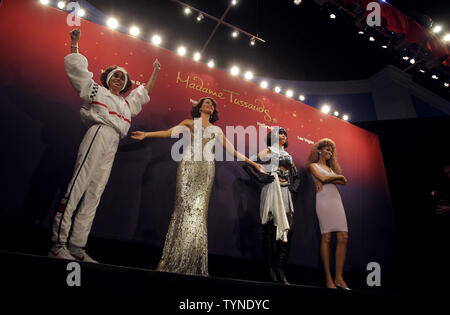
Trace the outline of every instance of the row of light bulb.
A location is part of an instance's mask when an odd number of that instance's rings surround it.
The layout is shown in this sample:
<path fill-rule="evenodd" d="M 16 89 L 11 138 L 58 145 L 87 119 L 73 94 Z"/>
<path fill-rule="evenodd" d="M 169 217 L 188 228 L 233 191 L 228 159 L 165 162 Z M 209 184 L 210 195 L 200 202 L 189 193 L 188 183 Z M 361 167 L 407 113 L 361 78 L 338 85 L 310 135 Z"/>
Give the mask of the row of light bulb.
<path fill-rule="evenodd" d="M 230 70 L 231 75 L 236 76 L 241 72 L 237 66 L 232 66 Z M 331 108 L 329 105 L 325 104 L 321 107 L 321 112 L 328 114 L 331 112 Z M 253 73 L 250 71 L 248 71 L 244 73 L 244 79 L 249 80 L 253 79 Z M 294 91 L 290 89 L 289 89 L 285 91 L 285 95 L 291 99 L 294 95 Z M 269 88 L 269 84 L 266 80 L 262 80 L 260 83 L 260 87 L 266 89 L 264 88 Z M 282 91 L 281 87 L 279 86 L 275 86 L 273 90 L 277 93 L 281 93 Z M 301 101 L 305 101 L 306 97 L 302 94 L 300 94 L 297 98 Z M 348 121 L 349 119 L 349 115 L 347 114 L 343 114 L 342 117 L 343 120 Z M 336 110 L 334 110 L 333 113 L 334 116 L 339 117 L 340 113 Z"/>
<path fill-rule="evenodd" d="M 441 25 L 437 25 L 433 27 L 432 31 L 436 34 L 440 33 L 443 29 Z M 448 33 L 444 35 L 442 39 L 443 39 L 444 42 L 449 42 L 450 40 L 450 33 Z"/>
<path fill-rule="evenodd" d="M 183 11 L 185 15 L 189 15 L 192 14 L 192 11 L 190 7 L 185 7 Z M 237 30 L 233 30 L 231 33 L 231 37 L 233 38 L 237 38 L 239 35 L 239 31 Z M 199 22 L 203 20 L 204 19 L 204 15 L 200 12 L 197 16 L 196 20 Z M 255 37 L 251 37 L 250 40 L 250 45 L 255 47 L 256 41 Z M 234 0 L 230 3 L 233 5 L 236 5 L 238 1 Z"/>
<path fill-rule="evenodd" d="M 432 31 L 436 34 L 440 33 L 443 29 L 441 25 L 437 25 L 433 27 Z M 450 33 L 446 33 L 442 38 L 443 41 L 446 42 L 450 42 Z M 336 14 L 332 13 L 329 15 L 330 19 L 336 19 Z M 370 37 L 369 40 L 371 41 L 375 41 L 375 39 L 374 37 Z M 364 32 L 363 31 L 359 31 L 359 34 L 364 34 Z M 386 47 L 382 46 L 384 47 L 382 48 L 388 48 Z M 385 0 L 384 2 L 386 2 Z"/>
<path fill-rule="evenodd" d="M 330 114 L 331 112 L 331 107 L 327 104 L 323 104 L 321 108 L 321 112 L 325 113 L 326 114 Z M 347 114 L 343 114 L 342 117 L 343 120 L 347 121 L 349 120 L 349 116 Z M 333 113 L 334 116 L 339 117 L 340 113 L 336 110 L 334 110 Z"/>
<path fill-rule="evenodd" d="M 114 29 L 119 28 L 119 23 L 117 19 L 110 17 L 112 18 L 108 18 L 106 23 L 109 28 Z M 151 38 L 152 43 L 157 46 L 158 46 L 162 43 L 162 39 L 160 35 L 154 34 Z M 138 36 L 140 33 L 140 29 L 135 26 L 131 26 L 129 30 L 130 35 L 134 36 Z M 234 76 L 239 76 L 240 71 L 239 67 L 233 65 L 230 69 L 230 74 Z M 185 56 L 187 52 L 186 48 L 183 46 L 179 46 L 176 51 L 178 55 Z M 254 76 L 253 72 L 247 70 L 244 74 L 244 79 L 248 80 L 252 80 Z M 269 84 L 266 80 L 262 80 L 259 85 L 263 89 L 269 88 Z M 294 91 L 290 89 L 285 91 L 285 95 L 291 99 L 294 95 Z M 200 51 L 199 53 L 198 51 L 193 54 L 193 59 L 196 61 L 200 61 L 201 57 Z M 211 68 L 215 66 L 215 63 L 213 59 L 210 59 L 206 65 Z M 65 1 L 59 1 L 57 5 L 60 9 L 64 9 L 65 5 Z M 282 90 L 280 86 L 275 86 L 273 90 L 277 93 L 281 93 Z M 297 97 L 301 101 L 305 101 L 305 97 L 302 93 Z M 86 15 L 84 11 L 79 10 L 77 15 L 81 16 Z M 49 4 L 49 0 L 40 0 L 41 3 L 47 5 Z M 344 115 L 343 118 L 344 120 L 348 120 L 348 115 Z M 339 112 L 334 111 L 335 116 L 339 116 Z M 325 111 L 322 108 L 322 112 L 325 112 L 327 107 L 325 106 Z"/>
<path fill-rule="evenodd" d="M 441 25 L 435 25 L 432 30 L 434 34 L 440 33 L 443 29 Z M 404 56 L 402 60 L 408 61 L 408 59 L 411 64 L 416 64 L 416 59 L 414 58 L 409 58 L 408 56 Z M 450 42 L 450 33 L 448 33 L 441 39 L 445 42 Z M 336 19 L 336 14 L 332 13 L 329 15 L 330 19 Z M 440 78 L 436 75 L 434 74 L 430 77 L 435 80 L 437 80 Z M 369 41 L 374 42 L 375 38 L 373 36 L 369 36 Z M 388 45 L 385 44 L 381 46 L 383 49 L 387 49 Z M 301 0 L 299 1 L 294 0 L 294 4 L 298 4 L 297 5 L 301 3 Z M 360 30 L 357 34 L 364 35 L 364 31 Z M 446 82 L 444 84 L 445 87 L 449 87 L 450 83 Z M 420 70 L 421 73 L 425 73 L 425 70 L 421 69 Z M 388 2 L 384 0 L 383 0 L 383 2 Z"/>
<path fill-rule="evenodd" d="M 406 61 L 408 61 L 408 59 L 411 64 L 415 64 L 416 62 L 415 58 L 411 58 L 408 56 L 403 56 L 402 59 Z M 430 77 L 434 80 L 438 80 L 439 78 L 439 76 L 435 74 L 434 74 Z M 444 82 L 443 84 L 447 89 L 450 85 L 448 82 Z M 426 73 L 426 71 L 420 67 L 419 72 L 424 73 Z"/>
<path fill-rule="evenodd" d="M 443 29 L 441 25 L 437 25 L 433 27 L 432 31 L 436 34 L 440 33 Z M 450 33 L 446 33 L 448 34 L 444 35 L 443 40 L 445 42 L 450 42 Z M 437 75 L 433 74 L 432 77 L 432 79 L 437 80 L 440 78 Z M 445 82 L 444 85 L 447 89 L 450 85 L 448 82 Z M 423 73 L 425 72 L 423 69 L 419 70 Z"/>
<path fill-rule="evenodd" d="M 176 51 L 177 51 L 177 54 L 181 56 L 185 56 L 187 53 L 187 49 L 183 46 L 179 46 Z M 202 57 L 200 53 L 201 52 L 196 51 L 193 55 L 193 59 L 198 62 L 199 61 L 200 61 Z M 211 59 L 207 62 L 207 66 L 211 68 L 213 68 L 215 65 L 215 61 L 212 59 Z"/>
<path fill-rule="evenodd" d="M 371 36 L 368 39 L 370 40 L 368 41 L 375 42 L 375 37 Z M 360 30 L 359 32 L 358 30 L 358 34 L 363 35 L 365 34 L 364 31 Z M 383 45 L 382 46 L 383 49 L 387 49 L 389 47 L 385 44 Z"/>
<path fill-rule="evenodd" d="M 448 33 L 441 39 L 445 42 L 449 42 L 450 40 L 450 33 Z M 438 31 L 442 29 L 441 26 L 436 26 L 433 30 L 434 33 L 436 33 L 436 27 Z M 369 39 L 369 41 L 375 41 L 375 38 L 372 36 L 370 36 Z M 358 33 L 361 35 L 365 34 L 364 33 L 364 31 L 360 30 Z M 383 45 L 382 48 L 387 48 L 387 45 Z"/>
<path fill-rule="evenodd" d="M 431 30 L 436 34 L 442 31 L 442 27 L 441 25 L 437 25 Z M 403 56 L 403 60 L 408 61 L 408 59 L 411 64 L 416 64 L 416 60 L 415 58 L 411 58 L 407 56 Z M 444 42 L 449 42 L 450 40 L 450 33 L 448 33 L 442 38 Z M 437 80 L 440 78 L 436 75 L 432 75 L 431 78 L 435 80 Z M 373 36 L 369 36 L 369 41 L 374 42 L 375 38 Z M 336 19 L 336 15 L 332 13 L 330 16 L 331 19 Z M 385 44 L 381 46 L 383 49 L 387 49 L 388 45 Z M 364 31 L 360 30 L 357 34 L 364 35 Z M 444 84 L 445 87 L 449 87 L 450 85 L 447 81 Z M 421 69 L 420 70 L 421 73 L 425 73 L 425 70 Z"/>
<path fill-rule="evenodd" d="M 402 59 L 406 61 L 410 61 L 408 62 L 414 65 L 415 63 L 416 65 L 416 60 L 415 58 L 411 58 L 408 56 L 403 56 Z M 449 41 L 450 39 L 450 34 L 448 34 L 444 37 L 444 41 Z M 436 75 L 434 73 L 431 77 L 432 79 L 437 80 L 440 78 Z M 375 41 L 375 38 L 371 36 L 370 38 L 369 36 L 369 41 Z M 444 85 L 445 87 L 449 87 L 450 85 L 448 82 L 445 82 Z M 389 47 L 386 45 L 387 44 L 383 45 L 382 46 L 383 49 L 387 49 Z M 361 35 L 365 34 L 364 33 L 361 29 L 358 33 Z M 418 70 L 422 73 L 425 73 L 426 71 L 422 69 Z M 437 26 L 435 28 L 439 27 L 438 30 L 440 30 L 440 26 Z"/>
<path fill-rule="evenodd" d="M 230 69 L 230 74 L 234 76 L 238 76 L 240 72 L 240 70 L 238 66 L 232 66 Z M 244 74 L 244 79 L 249 81 L 253 79 L 254 75 L 252 71 L 246 71 Z M 265 89 L 269 88 L 269 84 L 267 80 L 262 80 L 259 84 L 261 88 Z M 289 89 L 285 91 L 285 95 L 291 99 L 294 95 L 294 91 L 290 89 Z M 273 90 L 277 93 L 281 93 L 282 90 L 280 86 L 275 86 Z M 304 95 L 300 94 L 298 97 L 299 101 L 303 101 L 306 99 Z"/>
<path fill-rule="evenodd" d="M 84 17 L 86 15 L 86 11 L 84 9 L 80 8 L 76 13 L 79 17 Z M 57 3 L 57 7 L 60 9 L 64 9 L 66 6 L 66 1 L 58 1 Z M 44 5 L 48 5 L 50 4 L 50 0 L 39 0 L 40 3 Z"/>

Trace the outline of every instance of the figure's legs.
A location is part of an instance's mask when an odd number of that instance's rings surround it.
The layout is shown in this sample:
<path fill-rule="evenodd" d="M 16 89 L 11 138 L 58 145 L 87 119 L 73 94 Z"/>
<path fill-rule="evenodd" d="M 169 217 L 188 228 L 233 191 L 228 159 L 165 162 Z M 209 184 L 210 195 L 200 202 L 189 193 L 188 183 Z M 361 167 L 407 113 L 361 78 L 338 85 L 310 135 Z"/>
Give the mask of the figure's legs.
<path fill-rule="evenodd" d="M 285 242 L 278 240 L 277 243 L 276 266 L 276 270 L 278 274 L 279 278 L 279 282 L 286 284 L 290 284 L 287 279 L 285 275 L 285 269 L 288 259 L 289 255 L 290 247 L 293 231 L 293 212 L 287 213 L 287 217 L 290 229 L 287 236 L 287 242 Z"/>
<path fill-rule="evenodd" d="M 85 247 L 96 212 L 97 207 L 109 178 L 115 155 L 115 150 L 109 150 L 108 154 L 104 154 L 96 169 L 93 173 L 91 181 L 89 183 L 79 209 L 74 219 L 72 233 L 70 239 L 70 244 L 79 247 Z"/>
<path fill-rule="evenodd" d="M 91 178 L 78 211 L 74 219 L 69 248 L 71 255 L 78 260 L 82 261 L 98 263 L 88 255 L 84 249 L 90 232 L 97 208 L 106 185 L 108 181 L 118 145 L 119 137 L 116 131 L 108 126 L 104 126 L 104 128 L 100 131 L 98 139 L 99 152 L 97 155 L 97 163 L 96 168 L 92 171 Z"/>
<path fill-rule="evenodd" d="M 276 264 L 276 269 L 279 276 L 279 282 L 286 284 L 290 284 L 287 279 L 285 275 L 285 269 L 289 255 L 291 241 L 293 232 L 289 231 L 287 236 L 288 240 L 287 242 L 279 241 L 277 241 L 278 245 L 278 250 Z"/>
<path fill-rule="evenodd" d="M 66 244 L 71 226 L 72 220 L 72 215 L 85 191 L 90 181 L 92 172 L 95 170 L 100 149 L 98 145 L 98 133 L 102 126 L 92 126 L 86 133 L 81 143 L 79 148 L 73 176 L 69 183 L 66 193 L 62 199 L 55 216 L 53 223 L 52 240 L 55 244 L 62 245 Z"/>
<path fill-rule="evenodd" d="M 322 233 L 321 246 L 321 255 L 324 267 L 325 273 L 326 279 L 325 277 L 327 289 L 328 288 L 336 288 L 330 271 L 330 251 L 331 233 L 324 233 L 323 235 Z"/>
<path fill-rule="evenodd" d="M 337 236 L 336 257 L 336 264 L 335 283 L 339 286 L 344 287 L 342 288 L 347 288 L 347 286 L 343 278 L 343 271 L 346 258 L 346 253 L 348 237 L 348 232 L 337 232 Z"/>
<path fill-rule="evenodd" d="M 276 235 L 276 228 L 273 223 L 273 220 L 270 221 L 263 225 L 263 246 L 264 260 L 267 268 L 268 268 L 270 280 L 273 282 L 278 282 L 278 280 L 274 270 L 274 255 L 276 248 L 275 249 L 276 239 L 275 241 Z"/>

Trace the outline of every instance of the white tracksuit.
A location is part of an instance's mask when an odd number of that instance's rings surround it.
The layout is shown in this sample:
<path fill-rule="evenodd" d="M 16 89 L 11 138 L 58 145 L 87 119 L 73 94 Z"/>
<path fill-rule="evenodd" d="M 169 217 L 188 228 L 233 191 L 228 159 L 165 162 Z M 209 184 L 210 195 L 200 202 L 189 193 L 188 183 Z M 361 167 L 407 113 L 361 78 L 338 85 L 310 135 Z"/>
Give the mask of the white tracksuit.
<path fill-rule="evenodd" d="M 137 115 L 145 104 L 150 100 L 147 90 L 142 86 L 137 87 L 125 98 L 113 94 L 106 88 L 97 84 L 92 80 L 93 74 L 88 71 L 88 61 L 82 54 L 68 54 L 64 59 L 67 74 L 74 89 L 84 101 L 80 114 L 82 121 L 87 125 L 88 129 L 79 147 L 74 173 L 55 216 L 53 227 L 52 242 L 63 244 L 67 242 L 72 222 L 72 215 L 82 197 L 83 198 L 73 222 L 72 232 L 70 238 L 70 243 L 79 247 L 85 247 L 99 201 L 108 180 L 120 139 L 126 136 L 131 124 L 131 118 Z"/>

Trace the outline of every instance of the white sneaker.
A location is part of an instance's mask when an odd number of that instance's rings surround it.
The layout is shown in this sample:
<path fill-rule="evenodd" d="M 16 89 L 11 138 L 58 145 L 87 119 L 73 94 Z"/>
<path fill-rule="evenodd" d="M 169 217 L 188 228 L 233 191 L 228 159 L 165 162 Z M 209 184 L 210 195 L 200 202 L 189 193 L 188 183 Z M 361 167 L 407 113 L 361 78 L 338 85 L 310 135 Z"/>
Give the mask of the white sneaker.
<path fill-rule="evenodd" d="M 94 263 L 98 263 L 99 262 L 93 259 L 88 255 L 84 249 L 71 244 L 69 244 L 69 249 L 70 253 L 74 258 L 75 259 L 79 261 Z"/>
<path fill-rule="evenodd" d="M 58 244 L 54 245 L 50 251 L 49 250 L 48 257 L 50 257 L 60 259 L 75 260 L 75 259 L 71 254 L 67 248 L 66 245 L 65 245 Z"/>

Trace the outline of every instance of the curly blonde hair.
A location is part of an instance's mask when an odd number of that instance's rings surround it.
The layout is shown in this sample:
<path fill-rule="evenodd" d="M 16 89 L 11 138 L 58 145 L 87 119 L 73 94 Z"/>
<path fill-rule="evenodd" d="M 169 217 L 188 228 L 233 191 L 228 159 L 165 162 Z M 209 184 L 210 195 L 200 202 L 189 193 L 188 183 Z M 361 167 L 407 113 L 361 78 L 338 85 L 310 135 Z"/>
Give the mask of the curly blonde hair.
<path fill-rule="evenodd" d="M 319 162 L 319 150 L 320 150 L 327 146 L 330 146 L 332 150 L 332 155 L 331 159 L 326 162 L 328 167 L 329 167 L 337 174 L 342 174 L 342 171 L 337 159 L 336 145 L 335 145 L 334 141 L 328 138 L 323 138 L 314 144 L 307 161 L 307 166 L 309 170 L 309 168 L 310 164 Z"/>

